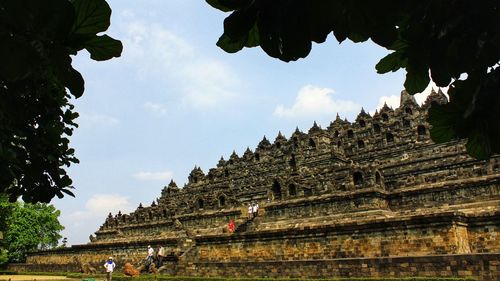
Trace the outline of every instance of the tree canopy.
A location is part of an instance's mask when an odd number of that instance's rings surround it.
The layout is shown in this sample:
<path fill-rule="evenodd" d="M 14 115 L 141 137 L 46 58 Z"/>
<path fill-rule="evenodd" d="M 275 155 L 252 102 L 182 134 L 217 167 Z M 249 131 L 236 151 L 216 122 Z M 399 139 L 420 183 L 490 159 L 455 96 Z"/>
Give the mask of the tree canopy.
<path fill-rule="evenodd" d="M 431 137 L 435 142 L 444 142 L 458 138 L 467 138 L 467 152 L 474 157 L 484 159 L 495 153 L 500 153 L 500 88 L 500 2 L 496 0 L 475 1 L 461 0 L 442 1 L 430 0 L 412 0 L 408 1 L 386 0 L 378 1 L 338 0 L 205 0 L 212 6 L 220 10 L 231 13 L 224 21 L 224 32 L 216 44 L 228 53 L 235 53 L 246 47 L 260 46 L 269 56 L 288 62 L 306 57 L 311 50 L 312 42 L 323 43 L 331 32 L 339 43 L 347 39 L 356 42 L 363 42 L 369 39 L 390 51 L 375 67 L 378 73 L 386 73 L 404 68 L 406 72 L 405 88 L 411 95 L 423 91 L 432 79 L 438 87 L 448 87 L 449 103 L 442 105 L 432 105 L 429 114 L 429 121 L 432 126 Z"/>
<path fill-rule="evenodd" d="M 5 204 L 8 200 L 8 196 L 5 195 L 0 193 L 0 267 L 8 262 L 8 253 L 6 248 L 5 233 L 5 232 L 7 228 L 7 218 L 10 216 L 12 208 L 9 204 Z"/>
<path fill-rule="evenodd" d="M 31 251 L 42 249 L 48 249 L 57 246 L 58 241 L 61 237 L 60 232 L 65 228 L 57 221 L 61 211 L 56 210 L 54 206 L 41 203 L 34 204 L 19 202 L 9 203 L 5 197 L 0 199 L 0 223 L 2 224 L 0 229 L 4 234 L 4 241 L 0 248 L 5 248 L 9 262 L 24 262 L 27 254 Z"/>
<path fill-rule="evenodd" d="M 65 168 L 78 161 L 69 145 L 69 138 L 77 125 L 74 120 L 79 116 L 71 103 L 72 99 L 81 97 L 85 89 L 82 75 L 72 67 L 72 55 L 76 55 L 80 50 L 86 49 L 93 60 L 101 61 L 120 56 L 122 49 L 121 42 L 103 34 L 108 28 L 110 24 L 111 9 L 105 0 L 1 0 L 0 5 L 0 174 L 0 193 L 7 193 L 13 202 L 21 195 L 25 202 L 49 202 L 54 196 L 63 197 L 64 193 L 72 196 L 72 181 L 67 174 Z"/>

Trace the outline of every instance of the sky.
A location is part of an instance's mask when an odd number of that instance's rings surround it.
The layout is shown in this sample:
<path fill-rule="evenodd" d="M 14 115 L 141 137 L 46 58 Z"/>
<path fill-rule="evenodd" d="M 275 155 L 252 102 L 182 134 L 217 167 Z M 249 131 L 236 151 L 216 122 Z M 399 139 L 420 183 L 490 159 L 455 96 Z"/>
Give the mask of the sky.
<path fill-rule="evenodd" d="M 74 57 L 73 66 L 82 73 L 85 80 L 85 94 L 73 102 L 81 116 L 76 120 L 79 125 L 70 141 L 81 163 L 68 168 L 74 184 L 76 197 L 55 198 L 52 202 L 61 212 L 60 221 L 66 228 L 62 233 L 70 245 L 89 243 L 89 235 L 97 231 L 109 213 L 127 213 L 135 210 L 140 203 L 148 207 L 159 195 L 172 178 L 182 188 L 194 166 L 199 166 L 205 172 L 216 165 L 221 156 L 228 159 L 233 150 L 240 156 L 248 146 L 253 152 L 264 135 L 273 142 L 279 131 L 288 138 L 296 127 L 305 132 L 316 122 L 325 129 L 339 112 L 339 116 L 353 121 L 362 108 L 372 113 L 386 103 L 397 108 L 405 76 L 403 71 L 381 75 L 376 73 L 375 65 L 388 51 L 370 42 L 355 44 L 348 42 L 338 43 L 331 34 L 324 44 L 314 44 L 310 56 L 297 62 L 285 63 L 268 56 L 259 48 L 245 49 L 235 54 L 227 54 L 215 45 L 223 30 L 223 20 L 228 15 L 199 0 L 107 0 L 112 9 L 111 28 L 105 33 L 123 42 L 124 49 L 121 57 L 106 62 L 97 62 L 90 59 L 88 53 L 83 52 Z M 426 93 L 417 96 L 417 101 L 422 102 Z"/>

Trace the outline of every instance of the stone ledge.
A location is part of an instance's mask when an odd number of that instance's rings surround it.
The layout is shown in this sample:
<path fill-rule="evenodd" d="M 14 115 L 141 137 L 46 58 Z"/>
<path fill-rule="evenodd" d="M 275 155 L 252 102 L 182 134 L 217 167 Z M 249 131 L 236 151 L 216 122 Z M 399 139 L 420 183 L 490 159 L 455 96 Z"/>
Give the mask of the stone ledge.
<path fill-rule="evenodd" d="M 483 186 L 495 184 L 500 184 L 500 175 L 496 174 L 490 175 L 484 176 L 465 179 L 461 179 L 444 181 L 435 183 L 427 183 L 405 188 L 401 188 L 393 190 L 390 194 L 390 198 L 391 197 L 403 196 L 409 194 L 418 194 L 444 190 L 454 189 L 461 188 L 475 188 L 478 186 Z"/>
<path fill-rule="evenodd" d="M 55 249 L 33 252 L 29 255 L 49 255 L 70 253 L 78 251 L 83 251 L 88 250 L 90 251 L 98 249 L 115 249 L 119 247 L 125 248 L 132 247 L 144 247 L 144 248 L 148 245 L 152 244 L 173 245 L 177 245 L 179 239 L 175 238 L 170 238 L 166 239 L 152 239 L 139 241 L 117 242 L 113 243 L 113 242 L 106 243 L 86 244 L 74 245 L 67 248 Z"/>
<path fill-rule="evenodd" d="M 474 188 L 478 186 L 483 186 L 500 183 L 500 175 L 496 174 L 494 175 L 484 176 L 476 178 L 455 180 L 446 181 L 437 183 L 423 184 L 411 188 L 397 189 L 391 192 L 381 188 L 371 187 L 352 191 L 340 192 L 335 194 L 319 195 L 302 198 L 292 199 L 284 201 L 268 203 L 263 205 L 265 209 L 270 211 L 295 206 L 307 205 L 313 203 L 336 201 L 342 201 L 346 199 L 357 199 L 364 196 L 376 197 L 389 200 L 400 197 L 409 195 L 427 193 L 439 191 L 443 191 L 460 188 Z"/>
<path fill-rule="evenodd" d="M 460 254 L 433 255 L 419 256 L 399 256 L 377 257 L 368 257 L 346 258 L 324 259 L 316 259 L 312 260 L 308 259 L 296 260 L 283 260 L 261 261 L 241 261 L 219 262 L 193 262 L 193 264 L 265 264 L 288 263 L 310 263 L 333 262 L 339 262 L 355 264 L 372 263 L 397 263 L 408 262 L 417 260 L 421 262 L 431 262 L 443 259 L 460 260 L 466 258 L 474 260 L 485 260 L 500 261 L 500 252 L 496 252 L 494 253 L 482 253 Z"/>
<path fill-rule="evenodd" d="M 245 233 L 229 234 L 209 235 L 202 237 L 195 237 L 196 243 L 227 243 L 232 241 L 270 239 L 282 239 L 286 234 L 294 237 L 311 236 L 323 236 L 328 233 L 347 233 L 356 231 L 359 232 L 373 232 L 379 230 L 385 230 L 389 228 L 412 228 L 427 227 L 431 224 L 450 224 L 459 222 L 466 223 L 470 220 L 474 221 L 474 217 L 457 211 L 440 213 L 379 219 L 363 222 L 358 221 L 352 222 L 334 223 L 327 225 L 304 226 L 299 228 L 289 227 L 288 228 L 254 231 Z M 500 222 L 500 211 L 496 211 L 481 217 L 482 221 L 489 219 L 496 222 Z"/>
<path fill-rule="evenodd" d="M 139 223 L 131 225 L 118 225 L 115 229 L 109 230 L 108 229 L 100 230 L 96 231 L 96 233 L 113 233 L 113 231 L 123 230 L 127 230 L 140 228 L 145 226 L 149 227 L 154 226 L 173 226 L 174 224 L 172 221 L 168 220 L 160 220 L 158 221 L 152 220 L 149 221 L 144 223 Z"/>
<path fill-rule="evenodd" d="M 196 276 L 265 277 L 316 278 L 349 277 L 457 277 L 473 277 L 483 281 L 498 281 L 500 276 L 500 253 L 492 253 L 488 254 L 469 254 L 391 257 L 369 258 L 346 258 L 332 259 L 268 261 L 202 262 L 195 262 L 179 267 L 175 274 L 179 275 Z"/>
<path fill-rule="evenodd" d="M 239 216 L 242 214 L 240 208 L 232 208 L 234 209 L 224 210 L 209 211 L 190 213 L 181 215 L 177 215 L 173 217 L 173 219 L 177 219 L 182 220 L 180 221 L 194 219 L 202 217 L 204 218 L 217 217 L 233 215 Z"/>
<path fill-rule="evenodd" d="M 299 206 L 335 201 L 343 201 L 347 199 L 357 199 L 365 197 L 375 197 L 379 198 L 386 199 L 390 193 L 380 188 L 374 188 L 366 188 L 353 191 L 349 191 L 335 194 L 326 194 L 307 197 L 277 202 L 265 204 L 263 206 L 265 209 L 270 211 L 277 210 L 294 206 Z"/>

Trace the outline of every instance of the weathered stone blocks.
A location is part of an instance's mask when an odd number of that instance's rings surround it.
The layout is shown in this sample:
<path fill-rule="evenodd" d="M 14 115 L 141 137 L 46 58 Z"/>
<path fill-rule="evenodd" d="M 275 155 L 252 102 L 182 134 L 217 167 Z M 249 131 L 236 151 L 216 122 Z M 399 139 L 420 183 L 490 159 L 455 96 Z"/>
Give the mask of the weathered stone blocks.
<path fill-rule="evenodd" d="M 110 214 L 89 244 L 58 250 L 35 253 L 28 258 L 28 264 L 11 267 L 41 271 L 54 270 L 75 270 L 81 263 L 100 264 L 111 254 L 118 264 L 138 263 L 145 258 L 146 245 L 162 246 L 170 252 L 165 270 L 170 274 L 208 276 L 331 277 L 428 276 L 476 276 L 483 280 L 499 280 L 500 156 L 494 154 L 489 161 L 474 160 L 467 155 L 463 140 L 434 145 L 429 137 L 429 125 L 426 121 L 428 109 L 433 102 L 444 103 L 447 98 L 440 92 L 434 92 L 422 107 L 403 91 L 400 108 L 394 109 L 385 106 L 372 116 L 362 110 L 353 123 L 337 118 L 324 130 L 316 124 L 305 134 L 297 129 L 287 140 L 280 132 L 272 144 L 265 136 L 254 151 L 247 149 L 241 157 L 234 153 L 227 160 L 223 159 L 205 174 L 198 166 L 188 176 L 188 183 L 181 189 L 172 181 L 162 190 L 160 198 L 149 206 L 140 206 L 130 214 Z M 259 203 L 259 216 L 248 218 L 248 205 Z M 235 232 L 227 231 L 230 220 L 235 223 Z"/>

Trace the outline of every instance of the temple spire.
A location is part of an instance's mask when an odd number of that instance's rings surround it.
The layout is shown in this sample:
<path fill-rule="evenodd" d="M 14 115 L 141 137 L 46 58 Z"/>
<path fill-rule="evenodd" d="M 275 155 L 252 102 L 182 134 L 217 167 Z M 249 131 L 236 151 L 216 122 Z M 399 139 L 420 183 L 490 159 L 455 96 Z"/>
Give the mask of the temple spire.
<path fill-rule="evenodd" d="M 258 145 L 258 148 L 261 149 L 267 148 L 271 146 L 271 144 L 268 139 L 267 139 L 265 135 L 264 135 L 263 139 L 261 141 Z"/>
<path fill-rule="evenodd" d="M 321 131 L 321 128 L 318 126 L 316 120 L 315 122 L 314 120 L 313 125 L 309 130 L 308 133 L 313 133 Z"/>
<path fill-rule="evenodd" d="M 173 179 L 171 179 L 170 184 L 169 182 L 168 187 L 173 188 L 177 188 L 177 185 Z"/>
<path fill-rule="evenodd" d="M 418 104 L 415 99 L 414 95 L 410 95 L 406 90 L 402 90 L 401 92 L 400 99 L 400 107 L 402 107 L 407 104 L 418 105 Z"/>

